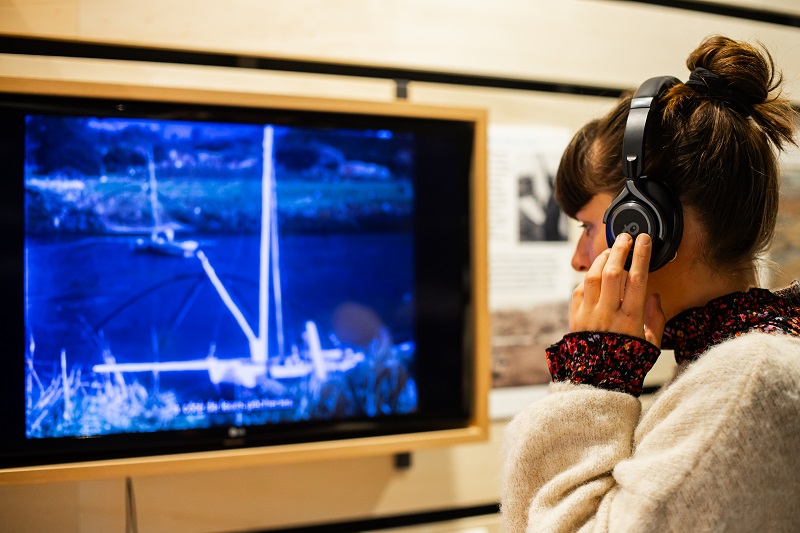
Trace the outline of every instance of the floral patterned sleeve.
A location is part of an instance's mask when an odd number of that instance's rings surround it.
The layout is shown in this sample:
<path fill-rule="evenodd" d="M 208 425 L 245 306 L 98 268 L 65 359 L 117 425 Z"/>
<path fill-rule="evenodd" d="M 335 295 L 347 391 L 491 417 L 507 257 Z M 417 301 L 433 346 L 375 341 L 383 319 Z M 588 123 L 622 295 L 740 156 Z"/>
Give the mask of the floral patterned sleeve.
<path fill-rule="evenodd" d="M 622 334 L 607 332 L 582 331 L 568 334 L 559 342 L 547 348 L 547 361 L 553 381 L 591 385 L 603 389 L 623 392 L 637 397 L 641 395 L 644 377 L 653 366 L 660 354 L 660 349 L 646 340 Z"/>

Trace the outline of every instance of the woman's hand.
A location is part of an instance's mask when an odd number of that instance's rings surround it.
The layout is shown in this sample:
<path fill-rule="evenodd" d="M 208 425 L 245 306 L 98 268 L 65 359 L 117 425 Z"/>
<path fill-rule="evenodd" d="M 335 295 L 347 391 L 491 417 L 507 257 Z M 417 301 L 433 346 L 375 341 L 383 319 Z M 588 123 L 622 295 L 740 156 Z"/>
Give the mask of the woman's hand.
<path fill-rule="evenodd" d="M 624 265 L 634 240 L 628 233 L 622 233 L 617 238 L 612 248 L 604 251 L 595 260 L 583 280 L 574 291 L 570 311 L 570 331 L 606 331 L 624 334 L 644 339 L 660 348 L 666 318 L 661 308 L 659 295 L 655 294 L 647 298 L 646 292 L 652 243 L 649 235 L 643 233 L 638 235 L 634 249 L 630 271 L 624 271 Z"/>

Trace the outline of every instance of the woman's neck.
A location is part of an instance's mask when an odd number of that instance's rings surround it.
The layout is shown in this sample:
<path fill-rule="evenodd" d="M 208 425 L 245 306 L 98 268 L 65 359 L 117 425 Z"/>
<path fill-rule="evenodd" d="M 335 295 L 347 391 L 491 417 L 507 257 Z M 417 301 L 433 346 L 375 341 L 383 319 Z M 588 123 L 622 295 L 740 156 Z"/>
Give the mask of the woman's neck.
<path fill-rule="evenodd" d="M 758 278 L 754 262 L 746 262 L 736 266 L 715 264 L 708 260 L 703 259 L 706 248 L 704 231 L 691 210 L 685 208 L 683 238 L 675 259 L 659 270 L 651 274 L 648 284 L 648 292 L 660 294 L 664 314 L 668 320 L 686 309 L 704 306 L 713 299 L 738 291 L 745 292 L 758 285 Z"/>
<path fill-rule="evenodd" d="M 699 261 L 676 261 L 661 270 L 653 274 L 653 290 L 661 294 L 662 308 L 668 320 L 686 309 L 703 306 L 713 299 L 735 292 L 745 292 L 759 285 L 755 268 L 752 264 L 742 268 L 722 271 L 718 271 Z"/>

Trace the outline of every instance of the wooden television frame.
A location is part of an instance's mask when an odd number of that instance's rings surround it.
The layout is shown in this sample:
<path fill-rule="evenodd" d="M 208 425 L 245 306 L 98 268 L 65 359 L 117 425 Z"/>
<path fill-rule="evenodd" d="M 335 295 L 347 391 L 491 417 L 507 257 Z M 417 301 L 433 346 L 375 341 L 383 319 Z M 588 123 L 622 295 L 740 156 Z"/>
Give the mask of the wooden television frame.
<path fill-rule="evenodd" d="M 490 335 L 487 280 L 487 230 L 486 141 L 487 115 L 485 110 L 414 105 L 406 102 L 369 102 L 189 89 L 0 77 L 0 93 L 96 98 L 110 98 L 147 102 L 184 103 L 204 105 L 250 107 L 465 121 L 475 124 L 470 189 L 471 230 L 470 241 L 472 269 L 471 291 L 472 301 L 468 316 L 471 337 L 467 342 L 472 351 L 471 392 L 471 417 L 464 427 L 440 430 L 244 448 L 92 461 L 61 463 L 0 469 L 0 485 L 49 482 L 204 471 L 313 460 L 324 460 L 371 455 L 387 455 L 410 452 L 416 449 L 484 440 L 488 438 L 488 400 L 490 385 Z"/>

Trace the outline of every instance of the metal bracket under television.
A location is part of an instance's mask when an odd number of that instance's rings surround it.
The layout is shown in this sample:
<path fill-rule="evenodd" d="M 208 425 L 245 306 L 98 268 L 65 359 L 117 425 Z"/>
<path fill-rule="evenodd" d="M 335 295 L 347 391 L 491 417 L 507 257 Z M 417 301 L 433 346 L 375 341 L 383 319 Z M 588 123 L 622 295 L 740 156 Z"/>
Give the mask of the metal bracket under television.
<path fill-rule="evenodd" d="M 404 453 L 419 448 L 485 439 L 488 431 L 489 343 L 486 270 L 486 114 L 481 110 L 161 88 L 0 78 L 0 162 L 4 183 L 0 282 L 7 300 L 1 328 L 6 344 L 5 368 L 0 379 L 0 484 L 166 473 L 350 456 Z"/>

